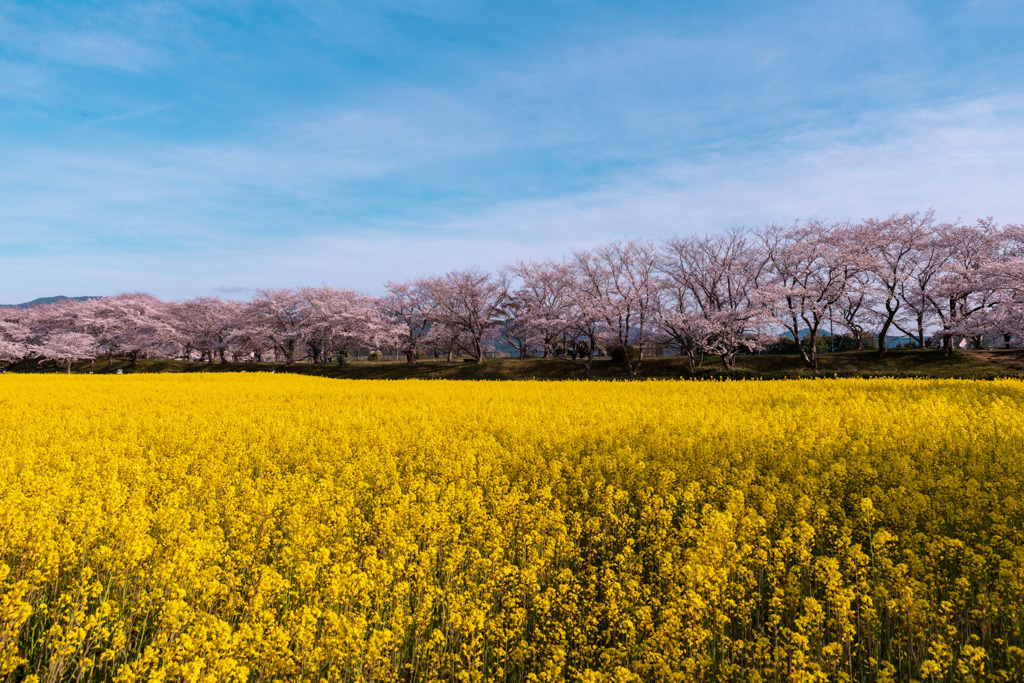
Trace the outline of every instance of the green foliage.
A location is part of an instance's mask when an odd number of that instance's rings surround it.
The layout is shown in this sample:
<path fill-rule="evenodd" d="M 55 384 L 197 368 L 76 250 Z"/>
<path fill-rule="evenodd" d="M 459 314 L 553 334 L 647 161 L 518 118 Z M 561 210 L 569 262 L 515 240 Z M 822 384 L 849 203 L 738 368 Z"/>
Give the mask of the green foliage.
<path fill-rule="evenodd" d="M 629 359 L 633 362 L 636 362 L 639 358 L 639 350 L 631 345 L 626 345 L 624 348 L 621 344 L 616 344 L 609 349 L 608 353 L 612 361 L 616 363 L 623 363 L 628 355 Z"/>

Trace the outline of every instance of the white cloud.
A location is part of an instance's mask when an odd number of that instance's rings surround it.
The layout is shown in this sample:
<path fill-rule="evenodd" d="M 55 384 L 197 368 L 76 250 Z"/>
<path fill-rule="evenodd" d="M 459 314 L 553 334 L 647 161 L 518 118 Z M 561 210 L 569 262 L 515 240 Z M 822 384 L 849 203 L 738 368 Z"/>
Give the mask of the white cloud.
<path fill-rule="evenodd" d="M 133 111 L 123 113 L 104 116 L 90 120 L 83 124 L 80 128 L 86 128 L 129 120 L 147 116 L 156 112 L 168 109 L 172 105 L 166 104 L 159 104 L 146 107 Z"/>
<path fill-rule="evenodd" d="M 747 151 L 726 145 L 711 157 L 694 162 L 678 159 L 612 178 L 591 190 L 537 200 L 506 201 L 481 211 L 395 221 L 378 229 L 343 219 L 327 222 L 318 235 L 225 236 L 211 218 L 197 211 L 193 237 L 171 247 L 128 249 L 128 255 L 55 255 L 44 258 L 0 258 L 8 289 L 0 301 L 61 293 L 72 295 L 144 290 L 175 298 L 215 292 L 226 282 L 249 282 L 256 287 L 327 283 L 379 292 L 384 281 L 472 266 L 496 268 L 521 258 L 558 258 L 608 239 L 639 236 L 655 239 L 677 233 L 717 231 L 733 225 L 784 222 L 812 216 L 851 219 L 933 207 L 940 217 L 971 219 L 991 215 L 1001 222 L 1023 221 L 1019 195 L 1024 179 L 1024 101 L 1008 98 L 949 103 L 907 112 L 880 112 L 844 129 L 821 130 L 791 137 L 770 150 Z M 173 165 L 130 192 L 150 193 L 157 180 L 169 181 L 186 170 Z M 208 165 L 189 186 L 198 192 L 215 174 Z M 173 237 L 174 221 L 157 225 Z M 123 180 L 130 182 L 129 171 L 121 168 Z M 142 206 L 154 197 L 140 198 Z"/>
<path fill-rule="evenodd" d="M 256 227 L 268 230 L 268 220 L 291 221 L 296 232 L 315 232 L 299 211 L 288 208 L 291 203 L 329 215 L 344 211 L 343 197 L 349 185 L 420 172 L 421 168 L 440 168 L 467 158 L 490 154 L 513 142 L 490 124 L 487 115 L 473 107 L 429 92 L 413 91 L 372 107 L 328 110 L 266 125 L 245 140 L 200 144 L 143 142 L 111 132 L 102 146 L 84 143 L 51 148 L 13 147 L 0 163 L 0 200 L 8 203 L 6 223 L 18 229 L 0 233 L 0 246 L 49 240 L 57 250 L 95 241 L 137 238 L 214 241 L 232 241 Z M 78 128 L 89 128 L 149 115 L 169 107 L 156 104 L 133 112 L 102 117 Z"/>
<path fill-rule="evenodd" d="M 986 99 L 897 114 L 889 111 L 842 130 L 819 131 L 790 138 L 770 149 L 751 151 L 729 146 L 700 162 L 673 160 L 641 172 L 621 176 L 592 191 L 538 201 L 509 202 L 475 215 L 455 219 L 434 228 L 473 241 L 479 235 L 507 235 L 546 252 L 621 236 L 659 237 L 674 233 L 715 231 L 737 224 L 754 224 L 819 216 L 855 219 L 933 206 L 942 217 L 970 219 L 990 215 L 1007 222 L 1022 221 L 1019 193 L 1024 184 L 1024 102 L 1017 99 Z M 886 118 L 889 130 L 879 129 L 877 118 Z"/>
<path fill-rule="evenodd" d="M 0 98 L 8 98 L 20 100 L 30 100 L 37 99 L 39 91 L 50 82 L 50 77 L 42 67 L 32 64 L 26 64 L 9 61 L 0 61 Z"/>
<path fill-rule="evenodd" d="M 161 52 L 152 46 L 144 44 L 134 39 L 112 33 L 102 32 L 91 33 L 77 32 L 48 32 L 44 34 L 28 34 L 28 40 L 41 43 L 32 50 L 45 59 L 65 62 L 79 66 L 97 67 L 129 71 L 141 71 L 161 62 L 163 58 Z"/>
<path fill-rule="evenodd" d="M 47 62 L 55 62 L 75 66 L 131 72 L 142 72 L 168 63 L 197 44 L 192 28 L 192 19 L 180 3 L 152 1 L 140 3 L 61 7 L 53 12 L 33 4 L 7 3 L 0 7 L 0 28 L 7 50 Z"/>

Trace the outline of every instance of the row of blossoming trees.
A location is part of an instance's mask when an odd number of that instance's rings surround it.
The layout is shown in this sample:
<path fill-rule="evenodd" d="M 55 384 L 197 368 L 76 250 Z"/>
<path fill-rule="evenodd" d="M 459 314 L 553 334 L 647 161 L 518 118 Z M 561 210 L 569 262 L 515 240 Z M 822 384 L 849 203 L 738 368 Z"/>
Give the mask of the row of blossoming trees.
<path fill-rule="evenodd" d="M 204 297 L 169 303 L 145 294 L 124 294 L 87 301 L 63 301 L 30 309 L 0 308 L 0 360 L 50 359 L 69 368 L 75 360 L 105 356 L 181 358 L 188 361 L 251 360 L 342 362 L 356 349 L 380 349 L 402 354 L 412 364 L 424 352 L 451 358 L 462 353 L 479 362 L 499 344 L 521 355 L 555 356 L 590 368 L 595 356 L 616 351 L 631 376 L 636 374 L 647 350 L 656 345 L 675 349 L 695 367 L 707 353 L 720 356 L 726 368 L 733 368 L 737 354 L 762 348 L 781 334 L 803 341 L 796 346 L 808 368 L 817 368 L 818 339 L 828 327 L 838 327 L 858 342 L 868 333 L 877 338 L 880 355 L 896 332 L 925 347 L 929 342 L 951 354 L 956 346 L 996 338 L 1006 345 L 1024 337 L 1024 225 L 998 225 L 989 219 L 970 224 L 940 222 L 928 211 L 852 223 L 811 220 L 790 225 L 732 229 L 719 234 L 673 238 L 659 244 L 638 240 L 610 242 L 560 261 L 520 262 L 494 274 L 473 269 L 388 284 L 379 299 L 348 289 L 325 287 L 261 290 L 248 303 Z"/>

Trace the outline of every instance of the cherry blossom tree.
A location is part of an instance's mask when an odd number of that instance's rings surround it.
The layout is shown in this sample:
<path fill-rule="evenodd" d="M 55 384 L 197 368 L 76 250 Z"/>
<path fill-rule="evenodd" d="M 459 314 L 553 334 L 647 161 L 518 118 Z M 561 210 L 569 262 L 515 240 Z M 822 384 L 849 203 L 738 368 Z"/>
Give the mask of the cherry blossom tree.
<path fill-rule="evenodd" d="M 692 373 L 702 366 L 706 351 L 711 343 L 711 334 L 706 321 L 689 290 L 680 286 L 673 280 L 665 278 L 661 290 L 662 300 L 660 322 L 665 342 L 679 349 L 680 353 L 687 358 L 689 369 Z"/>
<path fill-rule="evenodd" d="M 987 332 L 984 315 L 978 315 L 998 306 L 1002 284 L 992 266 L 998 259 L 1000 231 L 991 218 L 979 220 L 974 226 L 950 226 L 945 232 L 949 252 L 949 256 L 930 296 L 941 325 L 940 336 L 944 352 L 952 355 L 956 336 L 973 339 L 975 347 L 981 346 L 983 336 Z"/>
<path fill-rule="evenodd" d="M 811 220 L 788 227 L 768 226 L 758 232 L 766 258 L 766 276 L 760 284 L 758 293 L 766 310 L 771 311 L 773 318 L 792 335 L 802 359 L 807 367 L 813 370 L 818 370 L 817 342 L 822 324 L 830 318 L 832 309 L 841 301 L 848 284 L 848 253 L 842 248 L 846 225 Z M 802 332 L 806 333 L 806 345 L 801 337 Z"/>
<path fill-rule="evenodd" d="M 898 293 L 902 302 L 901 313 L 893 319 L 893 324 L 899 331 L 915 340 L 918 348 L 925 348 L 925 332 L 935 319 L 937 312 L 934 302 L 934 289 L 953 253 L 955 225 L 945 223 L 929 225 L 929 231 L 922 240 L 917 242 L 910 256 L 915 265 L 900 282 L 898 288 Z"/>
<path fill-rule="evenodd" d="M 542 355 L 555 358 L 583 368 L 585 379 L 590 379 L 596 355 L 604 350 L 608 335 L 601 318 L 601 311 L 589 295 L 587 275 L 575 259 L 568 262 L 519 263 L 508 270 L 519 284 L 514 294 L 523 325 L 537 345 L 542 347 Z"/>
<path fill-rule="evenodd" d="M 88 333 L 68 331 L 58 331 L 47 335 L 39 350 L 40 355 L 64 366 L 68 374 L 70 374 L 73 363 L 82 360 L 95 358 L 99 352 L 99 348 L 94 337 Z"/>
<path fill-rule="evenodd" d="M 132 368 L 136 367 L 138 358 L 150 355 L 167 355 L 168 349 L 173 342 L 173 329 L 170 323 L 168 306 L 163 301 L 145 293 L 123 293 L 87 303 L 83 308 L 86 318 L 74 329 L 93 334 L 99 350 L 107 355 L 108 363 L 113 355 L 125 355 L 130 359 Z"/>
<path fill-rule="evenodd" d="M 0 308 L 0 360 L 10 364 L 30 355 L 30 350 L 25 341 L 28 335 L 28 330 L 24 324 L 25 314 L 24 309 L 13 307 Z"/>
<path fill-rule="evenodd" d="M 864 261 L 860 264 L 864 271 L 870 275 L 869 283 L 874 291 L 873 299 L 877 304 L 874 313 L 879 326 L 878 336 L 879 356 L 884 356 L 887 351 L 887 336 L 904 302 L 902 295 L 907 283 L 922 266 L 918 255 L 934 234 L 934 211 L 895 214 L 883 219 L 868 218 L 855 228 L 855 238 L 865 246 Z"/>
<path fill-rule="evenodd" d="M 569 325 L 570 311 L 572 304 L 571 289 L 577 286 L 570 274 L 569 264 L 552 261 L 540 262 L 520 261 L 509 268 L 509 273 L 517 285 L 510 293 L 505 307 L 507 318 L 515 319 L 514 333 L 523 340 L 524 346 L 538 346 L 542 357 L 552 356 L 556 342 L 564 336 Z"/>
<path fill-rule="evenodd" d="M 404 355 L 408 364 L 415 364 L 420 348 L 437 319 L 438 303 L 432 296 L 432 288 L 429 281 L 421 279 L 402 282 L 389 281 L 386 285 L 386 295 L 379 300 L 379 306 L 384 316 L 391 324 L 391 334 L 395 344 Z"/>
<path fill-rule="evenodd" d="M 659 281 L 656 275 L 657 251 L 652 243 L 637 240 L 610 242 L 588 251 L 575 251 L 574 260 L 580 281 L 593 309 L 594 317 L 600 321 L 613 346 L 621 350 L 625 368 L 630 377 L 636 375 L 643 361 L 645 349 L 653 340 L 658 329 L 660 308 Z"/>
<path fill-rule="evenodd" d="M 734 228 L 721 234 L 670 239 L 662 246 L 658 269 L 673 285 L 685 291 L 692 301 L 693 315 L 699 316 L 699 321 L 693 321 L 703 332 L 700 342 L 705 353 L 720 355 L 725 369 L 734 369 L 736 356 L 741 349 L 756 350 L 763 347 L 767 339 L 762 329 L 766 313 L 757 291 L 766 275 L 767 257 L 748 228 Z"/>
<path fill-rule="evenodd" d="M 869 274 L 860 268 L 858 264 L 864 262 L 857 253 L 848 249 L 844 275 L 847 285 L 843 293 L 832 307 L 832 320 L 845 329 L 854 341 L 854 350 L 861 351 L 864 347 L 864 338 L 867 333 L 867 328 L 873 319 L 870 314 L 876 306 Z M 847 243 L 854 241 L 847 239 Z"/>
<path fill-rule="evenodd" d="M 302 320 L 303 338 L 309 349 L 314 362 L 326 361 L 330 358 L 337 358 L 339 365 L 346 363 L 350 348 L 374 347 L 387 338 L 387 327 L 373 298 L 350 289 L 339 290 L 331 287 L 302 287 L 298 292 L 302 308 Z"/>
<path fill-rule="evenodd" d="M 197 351 L 209 363 L 213 363 L 215 357 L 219 357 L 221 363 L 225 362 L 230 343 L 239 323 L 238 318 L 240 307 L 237 302 L 226 302 L 218 298 L 210 297 L 199 297 L 168 305 L 170 322 L 174 336 L 184 358 L 191 364 Z"/>
<path fill-rule="evenodd" d="M 66 299 L 30 308 L 24 316 L 24 325 L 26 332 L 23 341 L 30 355 L 37 358 L 37 364 L 44 359 L 50 359 L 57 363 L 63 362 L 65 358 L 56 356 L 55 352 L 66 350 L 63 343 L 57 346 L 51 345 L 51 341 L 69 334 L 87 334 L 92 316 L 92 302 Z M 69 337 L 63 341 L 72 349 L 76 345 L 80 348 L 86 348 L 77 342 L 82 341 L 77 337 Z"/>
<path fill-rule="evenodd" d="M 575 365 L 583 365 L 586 380 L 591 378 L 594 360 L 598 353 L 608 350 L 604 346 L 607 336 L 601 318 L 601 312 L 589 295 L 586 276 L 575 262 L 566 273 L 570 283 L 569 290 L 569 305 L 566 310 L 566 325 L 565 332 L 561 340 L 559 357 Z"/>
<path fill-rule="evenodd" d="M 1024 338 L 1024 224 L 1012 224 L 1001 227 L 997 237 L 998 247 L 995 257 L 986 264 L 983 276 L 990 287 L 995 286 L 998 290 L 998 305 L 982 311 L 978 317 L 984 318 L 977 325 L 988 333 L 1001 337 L 1003 348 L 1010 348 L 1015 337 L 1019 345 Z"/>
<path fill-rule="evenodd" d="M 430 281 L 432 297 L 438 304 L 438 322 L 451 333 L 450 339 L 479 364 L 483 362 L 486 337 L 500 320 L 507 289 L 507 282 L 481 270 L 471 269 L 460 271 L 451 271 L 442 277 Z"/>
<path fill-rule="evenodd" d="M 532 323 L 526 301 L 514 292 L 509 294 L 502 306 L 500 322 L 498 326 L 502 340 L 517 352 L 518 358 L 523 359 L 527 358 L 531 349 L 539 344 L 540 338 L 537 330 Z"/>
<path fill-rule="evenodd" d="M 979 346 L 996 335 L 1004 346 L 1024 339 L 1024 227 L 983 219 L 969 225 L 939 223 L 928 210 L 866 219 L 856 225 L 815 221 L 670 239 L 658 246 L 639 240 L 618 240 L 577 252 L 566 262 L 518 262 L 494 275 L 475 269 L 387 284 L 387 293 L 379 301 L 353 290 L 322 287 L 259 290 L 248 304 L 204 296 L 169 304 L 144 293 L 126 293 L 90 301 L 65 300 L 24 310 L 0 308 L 0 362 L 28 358 L 66 360 L 81 352 L 128 357 L 180 357 L 189 360 L 262 359 L 273 350 L 274 360 L 344 363 L 352 349 L 397 348 L 411 364 L 423 348 L 452 357 L 461 351 L 480 363 L 500 336 L 522 356 L 553 356 L 585 367 L 589 378 L 595 355 L 620 352 L 628 375 L 636 375 L 653 344 L 668 344 L 680 350 L 694 371 L 708 354 L 719 355 L 726 369 L 734 368 L 738 352 L 762 349 L 775 331 L 789 330 L 807 367 L 818 368 L 817 341 L 825 323 L 842 326 L 860 343 L 868 328 L 878 330 L 879 353 L 884 355 L 893 328 L 924 346 L 929 332 L 948 354 L 966 342 Z"/>
<path fill-rule="evenodd" d="M 304 316 L 303 301 L 299 293 L 292 289 L 260 289 L 245 311 L 247 323 L 252 329 L 253 334 L 258 343 L 269 347 L 288 364 L 295 362 L 297 350 L 302 341 Z"/>

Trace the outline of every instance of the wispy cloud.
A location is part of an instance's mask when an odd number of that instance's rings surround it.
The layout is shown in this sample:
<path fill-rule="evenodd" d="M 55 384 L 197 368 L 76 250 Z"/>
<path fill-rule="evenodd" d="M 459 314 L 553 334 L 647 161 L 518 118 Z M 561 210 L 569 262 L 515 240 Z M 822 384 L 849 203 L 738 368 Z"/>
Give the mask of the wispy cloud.
<path fill-rule="evenodd" d="M 46 70 L 37 65 L 0 60 L 0 98 L 11 97 L 30 100 L 35 99 L 39 90 L 50 80 Z"/>
<path fill-rule="evenodd" d="M 38 47 L 28 48 L 46 59 L 65 62 L 76 65 L 116 69 L 130 71 L 141 71 L 162 61 L 163 57 L 159 49 L 130 38 L 115 34 L 102 32 L 90 33 L 65 33 L 54 36 L 50 34 L 45 41 L 41 33 L 25 32 L 25 43 L 40 41 Z"/>
<path fill-rule="evenodd" d="M 7 2 L 0 6 L 0 31 L 3 35 L 5 50 L 49 62 L 75 66 L 133 72 L 141 72 L 156 66 L 164 65 L 194 42 L 195 37 L 190 28 L 192 19 L 182 4 L 171 2 L 148 2 L 128 4 L 66 5 L 50 8 L 39 7 L 32 4 Z"/>
<path fill-rule="evenodd" d="M 203 250 L 131 249 L 128 256 L 85 259 L 75 256 L 50 256 L 45 270 L 63 273 L 62 291 L 83 291 L 106 270 L 118 272 L 117 289 L 148 289 L 171 298 L 199 292 L 228 293 L 223 281 L 246 281 L 258 286 L 333 284 L 378 292 L 387 279 L 399 279 L 473 265 L 495 269 L 521 258 L 561 258 L 580 248 L 618 237 L 660 238 L 673 234 L 714 231 L 738 224 L 755 224 L 818 216 L 855 219 L 932 206 L 944 218 L 994 216 L 1003 222 L 1021 221 L 1018 193 L 1024 179 L 1024 102 L 1013 98 L 977 100 L 883 116 L 891 125 L 881 134 L 872 115 L 848 127 L 798 135 L 775 148 L 748 153 L 732 148 L 696 164 L 678 159 L 621 174 L 593 189 L 535 200 L 504 202 L 483 210 L 396 220 L 386 228 L 343 219 L 318 232 L 297 232 L 283 240 L 277 233 L 211 240 Z M 0 259 L 14 282 L 30 278 L 43 259 Z"/>
<path fill-rule="evenodd" d="M 80 128 L 87 128 L 147 116 L 156 112 L 168 109 L 171 105 L 167 104 L 154 105 L 133 111 L 120 114 L 109 115 L 90 120 L 83 124 Z"/>
<path fill-rule="evenodd" d="M 702 231 L 817 215 L 850 218 L 932 206 L 944 217 L 1022 219 L 1017 195 L 1024 179 L 1024 55 L 1016 35 L 1024 16 L 1010 5 L 988 0 L 989 12 L 939 11 L 915 3 L 869 0 L 851 5 L 792 2 L 747 5 L 741 14 L 714 4 L 549 4 L 542 12 L 522 4 L 162 2 L 69 3 L 66 7 L 0 0 L 0 258 L 5 278 L 0 300 L 20 300 L 46 294 L 147 289 L 171 297 L 219 293 L 241 281 L 254 287 L 329 283 L 375 290 L 386 280 L 470 265 L 495 268 L 518 258 L 558 257 L 605 239 Z"/>
<path fill-rule="evenodd" d="M 869 115 L 849 126 L 808 132 L 788 137 L 768 149 L 744 149 L 742 145 L 727 147 L 696 163 L 677 158 L 640 171 L 629 171 L 591 191 L 537 201 L 509 202 L 470 217 L 459 218 L 445 225 L 445 230 L 465 234 L 488 232 L 519 236 L 523 242 L 548 241 L 563 249 L 582 240 L 596 241 L 623 236 L 659 237 L 675 233 L 716 231 L 732 225 L 794 220 L 815 215 L 857 219 L 898 210 L 934 207 L 943 216 L 971 218 L 992 215 L 1005 222 L 1022 220 L 1017 187 L 1024 186 L 1024 101 L 1018 97 L 957 102 L 901 113 L 885 112 Z"/>
<path fill-rule="evenodd" d="M 33 230 L 0 235 L 0 244 L 50 237 L 55 247 L 80 248 L 79 242 L 102 237 L 116 240 L 144 235 L 155 240 L 171 239 L 175 242 L 232 240 L 255 224 L 294 211 L 298 201 L 333 216 L 352 206 L 353 186 L 405 177 L 427 167 L 439 169 L 467 158 L 493 154 L 514 142 L 488 126 L 486 115 L 473 107 L 432 94 L 411 92 L 371 109 L 342 109 L 306 113 L 307 118 L 268 125 L 251 140 L 201 144 L 149 143 L 112 146 L 14 150 L 0 169 L 0 197 L 10 199 L 9 223 Z M 158 105 L 89 122 L 83 128 L 154 114 L 170 105 Z M 302 234 L 318 230 L 315 220 L 291 229 Z"/>

